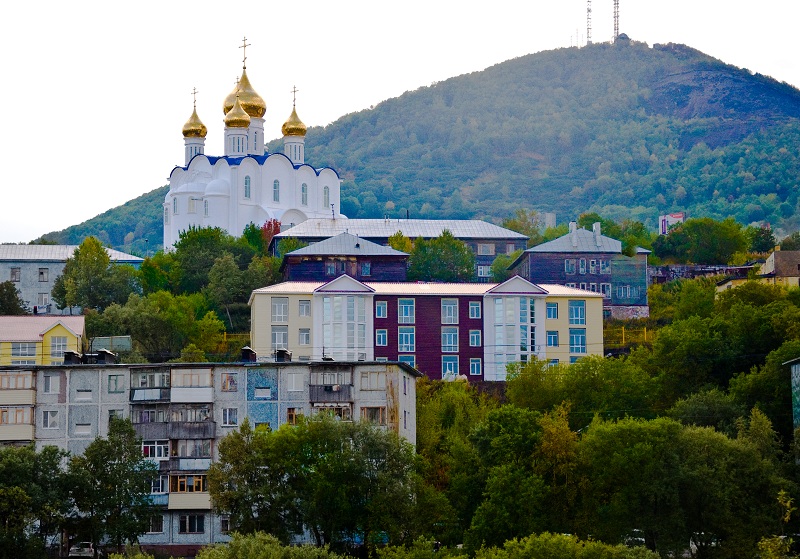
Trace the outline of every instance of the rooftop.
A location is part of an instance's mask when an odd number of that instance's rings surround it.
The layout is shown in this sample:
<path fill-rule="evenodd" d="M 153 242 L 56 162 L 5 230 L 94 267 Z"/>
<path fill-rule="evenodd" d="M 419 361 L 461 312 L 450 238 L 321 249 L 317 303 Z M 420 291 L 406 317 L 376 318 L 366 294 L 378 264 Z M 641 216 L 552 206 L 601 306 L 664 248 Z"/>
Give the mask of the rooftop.
<path fill-rule="evenodd" d="M 396 250 L 390 247 L 378 244 L 346 232 L 299 249 L 287 254 L 286 256 L 322 256 L 326 255 L 345 256 L 374 256 L 378 255 L 387 256 L 407 256 L 407 253 Z"/>
<path fill-rule="evenodd" d="M 415 282 L 363 282 L 364 285 L 372 289 L 375 295 L 463 295 L 469 295 L 482 296 L 502 284 L 490 283 L 457 283 Z M 329 282 L 289 281 L 254 290 L 253 295 L 263 293 L 300 294 L 311 294 Z M 585 297 L 603 297 L 602 293 L 595 292 L 553 284 L 530 284 L 541 289 L 549 295 Z"/>
<path fill-rule="evenodd" d="M 45 261 L 64 262 L 73 255 L 79 245 L 28 245 L 4 244 L 0 246 L 0 261 Z M 111 261 L 125 263 L 140 263 L 144 260 L 139 257 L 109 248 L 105 248 Z"/>
<path fill-rule="evenodd" d="M 420 237 L 428 239 L 440 236 L 444 230 L 449 230 L 455 238 L 466 239 L 528 240 L 527 236 L 481 220 L 439 220 L 417 219 L 340 219 L 318 218 L 307 220 L 277 235 L 278 239 L 286 237 L 303 238 L 327 238 L 346 233 L 369 239 L 386 239 L 400 231 L 408 238 L 415 239 Z"/>
<path fill-rule="evenodd" d="M 40 342 L 44 333 L 60 323 L 77 336 L 83 335 L 85 321 L 84 316 L 52 316 L 44 315 L 38 316 L 25 315 L 21 316 L 0 316 L 0 341 L 7 342 Z"/>

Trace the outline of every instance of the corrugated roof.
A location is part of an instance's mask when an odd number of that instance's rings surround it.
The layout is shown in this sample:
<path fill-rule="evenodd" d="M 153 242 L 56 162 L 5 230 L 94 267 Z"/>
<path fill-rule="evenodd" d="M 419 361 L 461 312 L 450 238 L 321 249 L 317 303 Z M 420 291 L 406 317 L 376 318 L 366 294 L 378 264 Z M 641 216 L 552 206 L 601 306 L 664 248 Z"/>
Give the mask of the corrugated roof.
<path fill-rule="evenodd" d="M 364 282 L 364 284 L 374 290 L 374 295 L 483 295 L 499 284 L 493 283 L 457 283 L 413 282 Z M 309 294 L 329 282 L 290 281 L 254 290 L 253 295 L 263 293 Z M 551 295 L 590 297 L 602 297 L 603 294 L 556 284 L 535 284 Z"/>
<path fill-rule="evenodd" d="M 289 237 L 299 238 L 312 237 L 331 237 L 346 232 L 360 237 L 373 238 L 387 238 L 400 231 L 411 240 L 420 237 L 428 239 L 440 236 L 444 230 L 448 230 L 458 239 L 484 239 L 527 240 L 527 236 L 481 220 L 438 220 L 416 219 L 405 220 L 401 219 L 340 219 L 320 218 L 318 219 L 309 219 L 277 235 L 278 238 Z"/>
<path fill-rule="evenodd" d="M 325 255 L 338 256 L 408 256 L 406 253 L 396 250 L 390 247 L 378 244 L 348 233 L 342 233 L 335 236 L 299 249 L 287 254 L 287 256 L 321 256 Z"/>
<path fill-rule="evenodd" d="M 66 327 L 77 335 L 83 335 L 85 321 L 84 316 L 0 316 L 0 341 L 7 342 L 36 342 L 42 340 L 42 334 L 60 322 Z"/>
<path fill-rule="evenodd" d="M 576 229 L 576 230 L 554 240 L 530 248 L 525 252 L 591 252 L 614 253 L 621 253 L 622 249 L 622 243 L 615 239 L 602 235 L 595 236 L 594 232 L 583 229 Z"/>
<path fill-rule="evenodd" d="M 70 258 L 78 247 L 78 245 L 0 245 L 0 261 L 22 261 L 26 260 L 35 261 L 58 261 L 63 262 Z M 108 254 L 111 261 L 120 262 L 141 263 L 143 259 L 114 249 L 106 248 Z"/>

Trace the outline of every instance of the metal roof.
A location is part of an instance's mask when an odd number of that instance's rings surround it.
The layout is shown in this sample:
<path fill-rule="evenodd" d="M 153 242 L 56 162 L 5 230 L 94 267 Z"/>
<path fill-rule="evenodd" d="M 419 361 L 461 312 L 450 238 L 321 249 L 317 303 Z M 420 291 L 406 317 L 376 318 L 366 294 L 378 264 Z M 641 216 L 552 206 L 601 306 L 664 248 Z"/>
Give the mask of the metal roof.
<path fill-rule="evenodd" d="M 79 245 L 17 245 L 13 244 L 7 245 L 0 245 L 0 261 L 22 261 L 26 260 L 35 261 L 49 261 L 64 262 L 71 257 Z M 115 262 L 132 263 L 140 263 L 144 260 L 142 258 L 109 248 L 105 248 L 111 261 Z"/>
<path fill-rule="evenodd" d="M 464 296 L 475 295 L 482 295 L 501 284 L 491 283 L 457 283 L 413 282 L 362 282 L 368 287 L 374 290 L 374 295 L 460 295 Z M 253 295 L 263 293 L 286 294 L 310 294 L 329 282 L 289 281 L 254 290 Z M 534 284 L 548 293 L 546 295 L 586 297 L 603 297 L 602 293 L 595 292 L 553 284 Z M 503 294 L 498 292 L 498 296 Z"/>
<path fill-rule="evenodd" d="M 38 316 L 25 315 L 21 316 L 0 316 L 0 342 L 37 342 L 42 340 L 42 334 L 55 326 L 59 322 L 76 335 L 84 335 L 85 316 L 68 316 L 61 315 L 57 316 L 47 315 Z"/>
<path fill-rule="evenodd" d="M 307 220 L 277 235 L 276 238 L 292 237 L 297 238 L 307 238 L 332 237 L 345 232 L 364 238 L 387 238 L 401 231 L 407 238 L 414 239 L 421 237 L 428 239 L 440 236 L 444 230 L 449 230 L 455 238 L 464 239 L 528 240 L 527 236 L 481 220 L 378 219 L 346 219 L 316 218 Z"/>
<path fill-rule="evenodd" d="M 381 245 L 345 232 L 335 236 L 299 249 L 287 254 L 286 256 L 322 256 L 326 255 L 337 256 L 374 256 L 378 255 L 387 256 L 408 256 L 407 253 L 399 251 L 387 246 Z"/>

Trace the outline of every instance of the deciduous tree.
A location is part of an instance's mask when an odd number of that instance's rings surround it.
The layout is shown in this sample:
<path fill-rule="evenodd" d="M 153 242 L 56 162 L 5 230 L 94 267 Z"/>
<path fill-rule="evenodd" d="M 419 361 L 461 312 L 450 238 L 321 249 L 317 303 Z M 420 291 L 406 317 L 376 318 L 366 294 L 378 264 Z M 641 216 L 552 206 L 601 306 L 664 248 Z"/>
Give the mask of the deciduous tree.
<path fill-rule="evenodd" d="M 147 531 L 149 519 L 153 511 L 150 499 L 151 480 L 158 473 L 155 464 L 143 457 L 141 443 L 130 421 L 126 419 L 110 418 L 108 438 L 96 438 L 86 449 L 83 454 L 72 458 L 69 465 L 70 473 L 75 485 L 72 494 L 76 507 L 80 512 L 84 527 L 95 547 L 106 538 L 121 551 L 124 544 L 136 542 L 139 535 Z"/>
<path fill-rule="evenodd" d="M 0 282 L 0 315 L 22 315 L 27 314 L 24 304 L 19 292 L 13 282 L 9 281 Z"/>

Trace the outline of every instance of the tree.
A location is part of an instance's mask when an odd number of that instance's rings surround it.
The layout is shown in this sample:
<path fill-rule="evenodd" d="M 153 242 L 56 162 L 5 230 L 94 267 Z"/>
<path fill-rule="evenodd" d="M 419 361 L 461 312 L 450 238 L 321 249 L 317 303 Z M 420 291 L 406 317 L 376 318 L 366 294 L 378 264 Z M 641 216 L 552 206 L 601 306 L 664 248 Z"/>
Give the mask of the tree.
<path fill-rule="evenodd" d="M 0 315 L 23 315 L 27 314 L 24 304 L 19 292 L 13 282 L 9 281 L 0 282 Z"/>
<path fill-rule="evenodd" d="M 3 446 L 0 450 L 0 542 L 4 556 L 43 557 L 48 539 L 58 534 L 70 507 L 68 492 L 70 484 L 62 465 L 67 453 L 53 446 L 46 446 L 37 452 L 32 445 L 23 447 Z"/>
<path fill-rule="evenodd" d="M 215 260 L 208 276 L 209 282 L 205 290 L 209 300 L 214 304 L 224 309 L 228 317 L 229 324 L 233 330 L 233 322 L 231 318 L 230 309 L 231 304 L 244 298 L 244 280 L 243 275 L 233 257 L 230 253 L 226 252 Z"/>
<path fill-rule="evenodd" d="M 755 227 L 749 226 L 745 229 L 745 233 L 748 243 L 748 248 L 750 252 L 762 254 L 772 252 L 777 244 L 777 242 L 772 231 L 768 226 L 760 227 Z"/>
<path fill-rule="evenodd" d="M 308 244 L 294 237 L 285 237 L 280 240 L 277 244 L 275 257 L 281 258 L 285 255 L 289 253 L 304 247 Z"/>
<path fill-rule="evenodd" d="M 413 249 L 413 244 L 411 240 L 402 233 L 402 231 L 398 231 L 394 234 L 388 238 L 388 245 L 392 248 L 396 250 L 410 254 Z"/>
<path fill-rule="evenodd" d="M 344 559 L 348 556 L 338 555 L 325 548 L 316 547 L 305 545 L 300 546 L 294 545 L 282 545 L 281 541 L 273 535 L 263 532 L 255 532 L 246 534 L 234 533 L 229 543 L 204 547 L 198 552 L 197 559 L 266 559 L 270 558 L 295 559 Z"/>
<path fill-rule="evenodd" d="M 396 435 L 365 422 L 342 422 L 323 416 L 310 420 L 303 419 L 297 426 L 285 424 L 276 431 L 253 431 L 247 423 L 220 444 L 220 460 L 209 469 L 210 490 L 215 507 L 231 512 L 235 529 L 250 531 L 268 526 L 284 538 L 308 528 L 318 545 L 335 544 L 340 546 L 359 538 L 371 545 L 386 538 L 391 542 L 400 542 L 408 538 L 404 521 L 414 512 L 413 449 Z"/>
<path fill-rule="evenodd" d="M 800 250 L 800 231 L 796 231 L 781 240 L 780 245 L 781 250 L 790 251 Z"/>
<path fill-rule="evenodd" d="M 153 477 L 157 476 L 157 466 L 142 456 L 141 443 L 130 421 L 126 419 L 110 418 L 108 438 L 96 438 L 86 449 L 83 454 L 72 458 L 69 465 L 70 474 L 74 480 L 73 497 L 76 507 L 80 511 L 84 526 L 95 547 L 106 538 L 120 551 L 126 542 L 136 542 L 139 535 L 147 531 L 150 516 L 153 510 L 149 496 Z"/>
<path fill-rule="evenodd" d="M 518 208 L 513 217 L 505 218 L 502 223 L 503 227 L 522 234 L 528 236 L 527 247 L 529 248 L 537 245 L 543 243 L 543 234 L 542 236 L 543 223 L 539 216 L 539 213 L 535 210 L 527 210 L 523 208 Z"/>
<path fill-rule="evenodd" d="M 54 282 L 52 293 L 53 299 L 60 309 L 76 306 L 80 306 L 84 308 L 102 310 L 112 303 L 124 303 L 130 294 L 139 291 L 138 281 L 132 267 L 126 266 L 122 267 L 112 264 L 106 250 L 96 237 L 87 237 L 74 252 L 73 256 L 66 260 L 63 272 Z"/>
<path fill-rule="evenodd" d="M 653 242 L 653 248 L 656 256 L 665 260 L 681 263 L 708 264 L 724 264 L 729 262 L 735 253 L 744 252 L 748 245 L 748 241 L 741 225 L 732 218 L 719 221 L 709 218 L 694 218 L 672 227 L 667 235 L 661 235 Z"/>
<path fill-rule="evenodd" d="M 512 277 L 512 272 L 507 268 L 522 254 L 522 250 L 517 250 L 510 254 L 498 254 L 492 263 L 491 270 L 492 281 L 499 283 L 501 283 Z"/>
<path fill-rule="evenodd" d="M 209 283 L 209 273 L 216 259 L 222 256 L 225 252 L 229 252 L 237 263 L 249 263 L 256 252 L 254 248 L 249 245 L 246 240 L 236 239 L 218 227 L 199 228 L 190 226 L 188 230 L 181 232 L 179 239 L 175 244 L 174 256 L 176 264 L 176 288 L 172 292 L 184 294 L 199 293 Z"/>
<path fill-rule="evenodd" d="M 473 280 L 475 273 L 475 256 L 472 250 L 463 242 L 455 238 L 449 230 L 444 230 L 440 236 L 430 240 L 418 239 L 415 243 L 409 258 L 408 280 L 417 281 L 463 282 Z"/>

